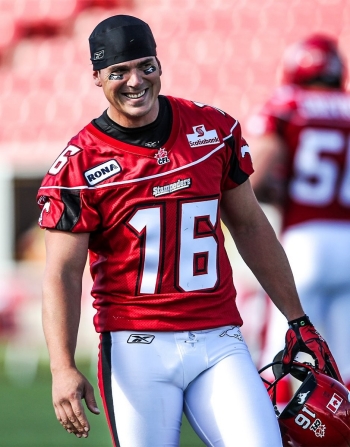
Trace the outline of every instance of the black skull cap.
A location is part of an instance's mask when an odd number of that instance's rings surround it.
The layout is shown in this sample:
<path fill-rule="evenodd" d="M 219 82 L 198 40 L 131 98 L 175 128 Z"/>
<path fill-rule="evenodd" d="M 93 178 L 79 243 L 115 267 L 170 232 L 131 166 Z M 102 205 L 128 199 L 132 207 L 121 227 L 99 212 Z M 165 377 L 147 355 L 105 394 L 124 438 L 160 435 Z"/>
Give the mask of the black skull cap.
<path fill-rule="evenodd" d="M 156 56 L 156 44 L 151 30 L 148 24 L 140 19 L 127 15 L 115 15 L 104 20 L 97 25 L 89 37 L 90 55 L 94 70 L 99 70 L 114 64 L 132 60 L 149 56 Z"/>

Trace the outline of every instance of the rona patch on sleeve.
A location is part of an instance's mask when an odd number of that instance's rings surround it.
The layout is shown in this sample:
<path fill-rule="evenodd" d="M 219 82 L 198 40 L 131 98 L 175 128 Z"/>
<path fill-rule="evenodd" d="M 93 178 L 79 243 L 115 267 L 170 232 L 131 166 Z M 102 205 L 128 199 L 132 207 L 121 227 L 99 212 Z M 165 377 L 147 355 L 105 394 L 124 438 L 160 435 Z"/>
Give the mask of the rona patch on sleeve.
<path fill-rule="evenodd" d="M 84 175 L 87 182 L 91 187 L 121 172 L 121 167 L 117 161 L 113 159 L 108 161 L 94 167 L 85 172 Z"/>

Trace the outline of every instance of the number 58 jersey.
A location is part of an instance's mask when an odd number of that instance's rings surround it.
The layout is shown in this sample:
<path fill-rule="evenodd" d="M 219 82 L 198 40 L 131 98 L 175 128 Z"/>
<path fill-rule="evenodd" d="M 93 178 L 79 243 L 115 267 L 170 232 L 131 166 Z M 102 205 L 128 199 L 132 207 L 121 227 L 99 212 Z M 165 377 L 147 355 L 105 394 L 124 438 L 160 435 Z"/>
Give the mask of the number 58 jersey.
<path fill-rule="evenodd" d="M 123 330 L 154 330 L 165 331 L 205 329 L 229 324 L 241 325 L 242 321 L 235 303 L 235 291 L 230 263 L 224 247 L 224 238 L 220 223 L 220 203 L 222 191 L 236 187 L 245 181 L 253 171 L 248 145 L 242 137 L 239 123 L 227 114 L 209 106 L 168 96 L 172 108 L 173 120 L 172 131 L 166 144 L 159 149 L 150 149 L 124 143 L 105 134 L 90 123 L 74 138 L 56 160 L 45 177 L 38 193 L 38 203 L 42 210 L 39 220 L 40 227 L 68 232 L 90 232 L 89 247 L 90 268 L 93 280 L 92 294 L 96 311 L 94 321 L 96 332 Z"/>
<path fill-rule="evenodd" d="M 312 221 L 341 222 L 350 222 L 350 94 L 341 90 L 329 89 L 306 89 L 296 86 L 282 86 L 277 89 L 255 117 L 250 120 L 252 134 L 258 135 L 273 133 L 280 136 L 286 147 L 286 153 L 283 172 L 286 180 L 286 199 L 283 204 L 283 228 L 286 229 L 299 224 Z"/>

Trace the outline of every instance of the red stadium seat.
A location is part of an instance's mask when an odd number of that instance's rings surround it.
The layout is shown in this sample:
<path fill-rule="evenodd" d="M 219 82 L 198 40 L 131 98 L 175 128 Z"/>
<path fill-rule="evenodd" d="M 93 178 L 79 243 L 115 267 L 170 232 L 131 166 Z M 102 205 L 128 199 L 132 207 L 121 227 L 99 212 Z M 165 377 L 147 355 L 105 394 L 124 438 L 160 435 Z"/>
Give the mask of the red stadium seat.
<path fill-rule="evenodd" d="M 74 68 L 74 72 L 70 73 L 65 70 L 61 70 L 56 73 L 52 79 L 52 89 L 56 96 L 64 96 L 70 98 L 71 101 L 75 100 L 79 101 L 82 96 L 86 95 L 91 94 L 91 91 L 99 90 L 99 88 L 95 86 L 94 81 L 92 75 L 92 68 L 91 70 L 87 61 L 85 68 L 80 66 L 81 65 L 76 64 Z"/>
<path fill-rule="evenodd" d="M 21 32 L 18 25 L 15 20 L 16 2 L 12 0 L 0 0 L 0 10 L 1 24 L 0 47 L 0 63 L 4 57 L 9 50 L 14 46 L 21 36 Z"/>
<path fill-rule="evenodd" d="M 77 0 L 79 1 L 79 5 L 81 9 L 92 8 L 96 7 L 109 9 L 114 8 L 128 6 L 130 6 L 131 2 L 130 0 Z"/>
<path fill-rule="evenodd" d="M 45 121 L 42 123 L 45 125 L 50 124 L 57 125 L 62 124 L 66 124 L 68 118 L 70 123 L 81 123 L 82 112 L 83 112 L 81 103 L 76 96 L 72 96 L 61 91 L 61 94 L 52 96 L 48 101 L 45 116 Z"/>
<path fill-rule="evenodd" d="M 108 9 L 97 5 L 98 6 L 92 6 L 82 11 L 76 18 L 74 22 L 73 31 L 74 35 L 77 36 L 84 37 L 84 42 L 87 46 L 87 40 L 92 31 L 97 24 L 103 20 L 115 14 L 136 14 L 136 11 L 131 11 L 129 7 L 124 9 L 120 7 L 116 9 Z"/>
<path fill-rule="evenodd" d="M 22 39 L 13 51 L 13 69 L 16 71 L 23 71 L 23 67 L 25 67 L 26 71 L 32 75 L 35 72 L 46 71 L 47 76 L 52 76 L 56 73 L 54 70 L 65 70 L 67 66 L 71 67 L 75 60 L 75 48 L 70 37 L 65 36 L 56 36 L 58 37 L 48 38 L 39 37 Z"/>
<path fill-rule="evenodd" d="M 22 2 L 18 2 L 18 7 L 15 12 L 15 19 L 18 24 L 23 30 L 24 34 L 28 36 L 33 35 L 52 35 L 58 32 L 62 28 L 66 27 L 79 11 L 78 6 L 78 0 L 47 0 L 43 1 L 39 0 L 23 0 Z"/>
<path fill-rule="evenodd" d="M 80 97 L 79 100 L 81 104 L 83 112 L 80 125 L 83 127 L 94 118 L 96 118 L 100 116 L 104 110 L 108 108 L 108 103 L 104 96 L 100 90 L 101 89 L 94 89 L 89 93 L 85 95 Z"/>
<path fill-rule="evenodd" d="M 25 120 L 22 120 L 23 112 L 24 108 L 23 103 L 23 92 L 19 91 L 11 91 L 11 93 L 7 95 L 5 94 L 1 97 L 0 106 L 0 118 L 1 124 L 0 128 L 5 128 L 9 124 L 13 122 L 19 125 Z"/>

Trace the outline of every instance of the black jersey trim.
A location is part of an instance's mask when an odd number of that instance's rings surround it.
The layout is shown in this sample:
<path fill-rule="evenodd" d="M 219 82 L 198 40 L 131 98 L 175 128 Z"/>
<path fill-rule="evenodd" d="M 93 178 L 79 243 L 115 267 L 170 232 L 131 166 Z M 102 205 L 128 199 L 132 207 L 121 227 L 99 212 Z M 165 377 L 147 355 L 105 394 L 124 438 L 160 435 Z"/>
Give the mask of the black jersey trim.
<path fill-rule="evenodd" d="M 165 145 L 169 138 L 171 133 L 173 122 L 173 113 L 169 99 L 163 95 L 159 95 L 159 111 L 156 119 L 151 123 L 141 127 L 133 128 L 124 127 L 113 121 L 108 115 L 107 110 L 104 111 L 101 116 L 92 120 L 91 124 L 100 131 L 120 142 L 131 145 L 151 149 L 159 148 Z"/>
<path fill-rule="evenodd" d="M 230 159 L 230 167 L 228 175 L 231 180 L 235 183 L 240 185 L 244 183 L 249 177 L 249 175 L 243 171 L 242 170 L 239 164 L 239 161 L 235 150 L 236 142 L 232 135 L 231 137 L 226 140 L 227 145 L 228 144 L 232 151 Z"/>
<path fill-rule="evenodd" d="M 64 210 L 59 221 L 56 226 L 56 230 L 67 231 L 72 231 L 78 220 L 80 216 L 81 212 L 81 204 L 80 191 L 78 190 L 66 191 L 68 190 L 61 190 L 61 199 L 64 204 Z"/>

